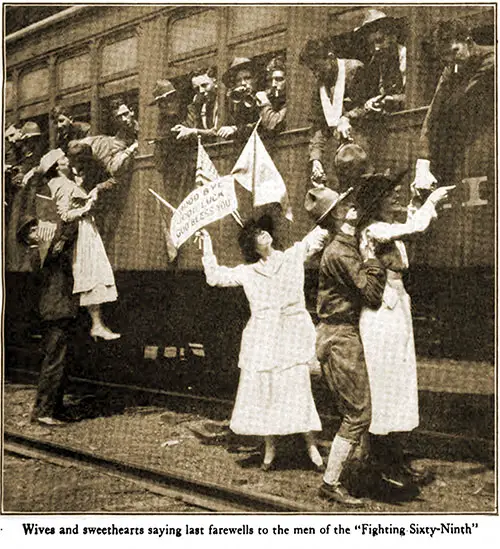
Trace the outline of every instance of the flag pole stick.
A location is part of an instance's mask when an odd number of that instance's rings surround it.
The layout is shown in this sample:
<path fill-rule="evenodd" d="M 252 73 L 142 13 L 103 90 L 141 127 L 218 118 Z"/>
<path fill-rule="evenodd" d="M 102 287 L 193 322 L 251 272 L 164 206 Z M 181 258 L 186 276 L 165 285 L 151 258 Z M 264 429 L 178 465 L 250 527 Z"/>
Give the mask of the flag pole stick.
<path fill-rule="evenodd" d="M 147 190 L 164 205 L 168 208 L 174 213 L 177 211 L 171 204 L 164 199 L 158 194 L 153 190 L 150 188 Z"/>
<path fill-rule="evenodd" d="M 257 122 L 252 133 L 252 137 L 254 140 L 253 156 L 252 171 L 251 187 L 252 197 L 252 212 L 254 211 L 255 193 L 255 189 L 256 167 L 257 153 L 256 149 L 257 149 L 256 145 L 257 145 L 256 141 L 257 131 L 259 125 L 262 119 L 260 116 Z"/>

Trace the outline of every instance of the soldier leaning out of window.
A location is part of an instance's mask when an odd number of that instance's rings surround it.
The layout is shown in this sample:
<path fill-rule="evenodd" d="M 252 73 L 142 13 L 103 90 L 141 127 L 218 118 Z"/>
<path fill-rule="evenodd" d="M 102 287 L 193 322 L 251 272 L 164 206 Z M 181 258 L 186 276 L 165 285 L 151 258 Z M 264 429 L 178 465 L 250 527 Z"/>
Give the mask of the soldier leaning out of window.
<path fill-rule="evenodd" d="M 195 92 L 193 99 L 187 108 L 187 115 L 184 123 L 173 125 L 171 131 L 177 134 L 175 139 L 182 140 L 199 136 L 205 141 L 216 137 L 217 133 L 219 108 L 217 94 L 218 86 L 214 68 L 202 68 L 193 73 L 191 79 L 191 85 Z"/>

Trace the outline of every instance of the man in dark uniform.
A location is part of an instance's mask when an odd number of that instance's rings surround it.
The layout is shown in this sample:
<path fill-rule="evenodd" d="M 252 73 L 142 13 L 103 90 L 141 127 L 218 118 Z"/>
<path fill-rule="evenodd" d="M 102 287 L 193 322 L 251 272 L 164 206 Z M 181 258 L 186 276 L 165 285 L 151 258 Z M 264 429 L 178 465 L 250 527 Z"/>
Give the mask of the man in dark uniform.
<path fill-rule="evenodd" d="M 21 159 L 15 174 L 11 179 L 12 188 L 11 203 L 9 210 L 9 222 L 6 235 L 6 267 L 8 271 L 17 272 L 31 272 L 32 266 L 31 251 L 20 244 L 17 238 L 17 231 L 21 219 L 29 213 L 30 202 L 29 198 L 42 154 L 41 129 L 35 121 L 28 121 L 21 127 Z"/>
<path fill-rule="evenodd" d="M 200 137 L 205 141 L 215 138 L 217 134 L 219 105 L 218 107 L 217 92 L 218 88 L 214 68 L 204 68 L 194 72 L 191 78 L 191 83 L 193 88 L 196 92 L 191 103 L 188 105 L 186 118 L 184 122 L 173 126 L 172 131 L 177 133 L 176 140 L 184 140 L 191 137 Z"/>
<path fill-rule="evenodd" d="M 249 137 L 257 122 L 260 116 L 260 112 L 256 101 L 255 94 L 257 85 L 254 64 L 250 59 L 237 57 L 233 61 L 229 68 L 222 78 L 225 85 L 228 90 L 227 94 L 231 101 L 233 107 L 232 114 L 232 125 L 222 126 L 218 131 L 217 135 L 224 139 L 234 138 L 240 141 L 244 141 Z"/>
<path fill-rule="evenodd" d="M 321 182 L 327 177 L 323 165 L 323 157 L 327 142 L 331 137 L 335 138 L 337 144 L 333 147 L 332 156 L 339 143 L 352 139 L 352 131 L 357 119 L 364 114 L 364 94 L 363 65 L 359 60 L 337 58 L 332 46 L 324 40 L 309 40 L 300 55 L 300 62 L 311 70 L 317 78 L 318 86 L 313 95 L 312 112 L 312 121 L 313 133 L 309 146 L 309 157 L 312 164 L 312 177 L 314 181 Z"/>
<path fill-rule="evenodd" d="M 335 400 L 342 419 L 341 425 L 333 440 L 320 494 L 324 498 L 352 507 L 362 506 L 362 501 L 351 496 L 341 482 L 341 476 L 345 465 L 364 434 L 368 432 L 371 420 L 371 404 L 369 382 L 359 331 L 360 312 L 363 304 L 375 308 L 380 307 L 385 284 L 385 270 L 372 250 L 367 261 L 362 260 L 356 235 L 357 212 L 352 206 L 352 199 L 348 198 L 349 190 L 339 196 L 336 192 L 326 187 L 317 187 L 309 191 L 306 197 L 305 207 L 317 224 L 326 229 L 333 235 L 333 239 L 324 251 L 320 264 L 317 306 L 318 319 L 316 351 L 324 376 Z"/>
<path fill-rule="evenodd" d="M 378 10 L 372 9 L 368 10 L 360 27 L 355 29 L 354 34 L 359 53 L 359 57 L 365 64 L 365 93 L 367 98 L 365 104 L 366 116 L 374 117 L 383 114 L 403 110 L 405 99 L 407 48 L 401 43 L 404 28 L 403 21 L 389 16 Z"/>
<path fill-rule="evenodd" d="M 264 131 L 263 137 L 269 136 L 269 138 L 286 129 L 286 69 L 283 57 L 275 57 L 270 61 L 266 67 L 266 72 L 267 90 L 256 92 L 256 101 L 260 112 L 261 122 L 260 126 Z"/>
<path fill-rule="evenodd" d="M 99 201 L 100 209 L 103 214 L 98 222 L 98 227 L 109 257 L 113 258 L 113 248 L 116 231 L 123 209 L 133 172 L 132 168 L 134 159 L 138 149 L 138 125 L 134 111 L 122 102 L 117 102 L 113 109 L 113 115 L 117 130 L 115 136 L 105 135 L 88 136 L 79 141 L 90 146 L 94 157 L 102 164 L 110 176 L 106 185 L 96 185 L 89 194 Z M 105 191 L 102 195 L 98 197 L 101 191 Z"/>
<path fill-rule="evenodd" d="M 73 282 L 72 267 L 74 247 L 78 230 L 78 222 L 64 223 L 58 218 L 52 233 L 43 233 L 41 229 L 43 224 L 34 216 L 27 216 L 21 221 L 17 234 L 20 242 L 31 247 L 40 245 L 47 235 L 50 242 L 46 256 L 41 258 L 39 313 L 44 329 L 43 354 L 35 403 L 32 414 L 32 421 L 49 426 L 56 426 L 64 423 L 57 418 L 63 413 L 63 395 L 67 376 L 68 364 L 71 359 L 73 338 L 75 329 L 74 320 L 77 314 L 79 305 L 78 296 L 73 293 Z"/>
<path fill-rule="evenodd" d="M 446 64 L 440 78 L 421 130 L 419 158 L 416 163 L 415 178 L 412 184 L 415 188 L 427 192 L 437 183 L 436 174 L 440 180 L 449 179 L 457 164 L 457 156 L 463 155 L 463 147 L 468 141 L 472 141 L 480 130 L 494 121 L 495 59 L 494 47 L 477 45 L 471 37 L 468 27 L 460 20 L 442 21 L 434 32 L 434 44 Z"/>
<path fill-rule="evenodd" d="M 90 134 L 91 125 L 85 122 L 74 121 L 69 110 L 62 106 L 55 106 L 51 112 L 51 117 L 54 124 L 56 124 L 57 129 L 56 148 L 60 148 L 66 153 L 69 141 L 82 139 L 86 137 Z"/>

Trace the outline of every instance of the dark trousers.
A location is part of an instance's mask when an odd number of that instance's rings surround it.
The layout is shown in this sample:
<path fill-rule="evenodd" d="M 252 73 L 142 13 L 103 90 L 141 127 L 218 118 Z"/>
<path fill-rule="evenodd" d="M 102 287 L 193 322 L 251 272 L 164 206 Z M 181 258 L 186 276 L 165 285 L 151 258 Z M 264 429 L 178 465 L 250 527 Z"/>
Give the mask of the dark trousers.
<path fill-rule="evenodd" d="M 62 410 L 64 390 L 67 379 L 68 364 L 70 357 L 69 347 L 72 339 L 72 321 L 66 320 L 47 322 L 43 343 L 43 357 L 40 370 L 36 399 L 32 415 L 33 420 L 39 417 L 56 417 Z"/>
<path fill-rule="evenodd" d="M 316 345 L 317 357 L 321 364 L 323 375 L 336 402 L 338 410 L 343 418 L 337 434 L 353 443 L 357 444 L 360 440 L 361 436 L 367 432 L 371 422 L 371 402 L 368 376 L 358 326 L 349 324 L 330 324 L 320 323 L 317 328 L 317 341 Z"/>

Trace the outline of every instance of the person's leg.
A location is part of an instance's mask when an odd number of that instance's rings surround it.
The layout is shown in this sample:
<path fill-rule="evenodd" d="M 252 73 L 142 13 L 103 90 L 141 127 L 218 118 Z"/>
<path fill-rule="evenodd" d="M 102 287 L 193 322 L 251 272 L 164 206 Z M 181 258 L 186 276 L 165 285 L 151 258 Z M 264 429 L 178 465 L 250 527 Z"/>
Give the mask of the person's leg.
<path fill-rule="evenodd" d="M 326 341 L 329 351 L 322 363 L 323 374 L 337 404 L 338 409 L 342 417 L 342 423 L 333 441 L 328 460 L 322 486 L 320 490 L 320 495 L 346 505 L 355 506 L 362 506 L 362 501 L 351 496 L 342 484 L 341 477 L 344 467 L 363 434 L 367 431 L 371 421 L 371 404 L 368 377 L 364 360 L 363 351 L 357 327 L 348 325 L 327 326 L 324 331 L 328 334 Z"/>
<path fill-rule="evenodd" d="M 318 450 L 313 432 L 307 432 L 303 433 L 306 444 L 308 454 L 310 459 L 317 469 L 322 471 L 324 468 L 323 460 Z"/>
<path fill-rule="evenodd" d="M 63 325 L 51 324 L 47 329 L 44 340 L 44 356 L 41 365 L 35 405 L 32 414 L 32 420 L 37 420 L 41 418 L 54 418 L 62 404 L 62 398 L 64 390 L 65 374 L 68 347 L 66 330 Z"/>
<path fill-rule="evenodd" d="M 275 437 L 271 435 L 264 436 L 265 448 L 264 457 L 263 462 L 261 468 L 266 471 L 270 469 L 275 458 L 276 452 L 275 441 Z"/>
<path fill-rule="evenodd" d="M 107 340 L 111 340 L 120 338 L 120 334 L 113 332 L 106 327 L 102 319 L 101 310 L 101 305 L 99 304 L 86 305 L 87 309 L 91 318 L 92 324 L 90 332 L 91 337 L 95 339 L 100 338 Z"/>

